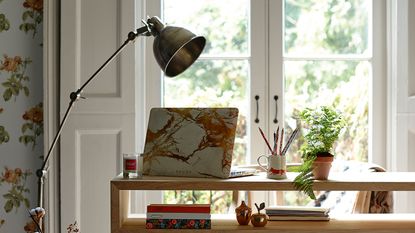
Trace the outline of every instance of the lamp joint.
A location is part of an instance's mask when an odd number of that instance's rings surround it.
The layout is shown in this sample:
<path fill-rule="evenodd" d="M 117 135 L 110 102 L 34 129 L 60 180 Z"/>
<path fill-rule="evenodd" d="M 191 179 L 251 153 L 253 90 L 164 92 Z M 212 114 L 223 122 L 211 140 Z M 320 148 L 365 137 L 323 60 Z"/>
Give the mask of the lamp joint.
<path fill-rule="evenodd" d="M 36 176 L 39 178 L 43 178 L 46 173 L 46 170 L 41 169 L 37 169 L 36 172 Z"/>
<path fill-rule="evenodd" d="M 79 99 L 81 98 L 82 99 L 87 99 L 84 97 L 82 97 L 80 93 L 81 93 L 81 90 L 79 89 L 75 92 L 70 93 L 70 99 L 73 103 L 74 102 Z"/>
<path fill-rule="evenodd" d="M 138 34 L 136 34 L 136 33 L 132 31 L 128 33 L 128 40 L 131 41 L 135 40 L 135 38 L 136 38 Z"/>

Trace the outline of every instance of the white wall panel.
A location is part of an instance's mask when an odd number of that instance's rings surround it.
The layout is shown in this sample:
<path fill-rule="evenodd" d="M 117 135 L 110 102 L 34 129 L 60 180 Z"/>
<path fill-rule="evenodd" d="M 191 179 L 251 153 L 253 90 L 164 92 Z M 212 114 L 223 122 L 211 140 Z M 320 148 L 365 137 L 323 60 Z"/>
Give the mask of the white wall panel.
<path fill-rule="evenodd" d="M 408 20 L 408 40 L 412 43 L 408 43 L 409 48 L 408 46 L 409 53 L 408 51 L 409 68 L 408 91 L 408 96 L 412 96 L 411 104 L 413 108 L 412 108 L 414 111 L 415 107 L 415 54 L 415 43 L 413 43 L 414 40 L 415 42 L 415 14 L 412 13 L 415 12 L 415 1 L 409 1 L 408 4 L 408 12 L 412 12 L 408 14 L 409 19 Z"/>
<path fill-rule="evenodd" d="M 408 133 L 408 170 L 413 171 L 415 171 L 415 128 L 411 128 Z M 415 117 L 411 117 L 413 119 L 410 121 L 414 122 L 415 121 Z"/>
<path fill-rule="evenodd" d="M 412 114 L 408 116 L 409 120 L 408 119 L 409 124 L 408 141 L 408 171 L 415 171 L 415 115 L 413 114 Z M 413 213 L 415 210 L 415 192 L 409 192 L 408 196 L 409 195 L 407 206 L 409 207 L 407 211 Z"/>
<path fill-rule="evenodd" d="M 395 167 L 394 167 L 393 171 L 408 171 L 409 167 L 408 166 L 408 157 L 409 153 L 408 148 L 408 118 L 404 115 L 400 114 L 398 115 L 397 116 L 397 130 L 396 139 L 399 145 L 396 149 Z"/>
<path fill-rule="evenodd" d="M 79 207 L 81 215 L 80 217 L 81 229 L 85 232 L 106 232 L 110 227 L 110 215 L 101 213 L 110 213 L 110 206 L 106 203 L 110 203 L 109 182 L 113 177 L 117 175 L 117 167 L 120 167 L 120 145 L 121 135 L 119 130 L 83 130 L 77 132 L 77 140 L 79 141 L 80 153 L 79 162 L 80 160 L 80 175 L 79 186 L 82 191 L 82 195 L 80 198 Z M 93 155 L 100 155 L 98 157 Z"/>
<path fill-rule="evenodd" d="M 82 95 L 88 98 L 76 102 L 74 108 L 62 133 L 61 142 L 61 232 L 65 232 L 68 225 L 77 221 L 81 232 L 110 232 L 110 180 L 120 172 L 120 154 L 124 152 L 136 152 L 136 128 L 135 123 L 136 113 L 135 86 L 136 88 L 135 50 L 134 43 L 130 43 L 85 89 Z M 69 93 L 79 88 L 126 40 L 128 32 L 136 29 L 135 9 L 135 1 L 93 0 L 75 0 L 61 2 L 61 117 L 65 111 L 69 101 Z"/>
<path fill-rule="evenodd" d="M 86 115 L 74 114 L 68 121 L 62 142 L 61 172 L 62 176 L 61 180 L 62 184 L 61 186 L 62 214 L 61 218 L 62 224 L 62 232 L 70 224 L 77 221 L 82 231 L 89 232 L 109 232 L 110 200 L 110 190 L 109 181 L 115 176 L 121 172 L 121 153 L 134 151 L 133 139 L 134 137 L 134 128 L 129 125 L 134 118 L 134 115 L 120 115 L 84 114 Z"/>
<path fill-rule="evenodd" d="M 389 34 L 390 38 L 389 45 L 390 56 L 389 67 L 390 73 L 389 82 L 389 97 L 390 103 L 389 110 L 391 111 L 389 120 L 391 125 L 389 134 L 392 135 L 389 142 L 392 149 L 389 155 L 389 164 L 388 169 L 392 171 L 398 171 L 403 172 L 408 171 L 412 172 L 415 171 L 414 158 L 415 146 L 414 148 L 415 138 L 414 134 L 415 130 L 415 99 L 414 95 L 415 61 L 413 54 L 415 51 L 415 47 L 412 42 L 415 34 L 415 18 L 412 13 L 415 8 L 415 1 L 401 0 L 391 0 L 389 3 L 389 15 L 390 19 Z M 415 192 L 396 192 L 395 201 L 395 212 L 415 212 Z"/>
<path fill-rule="evenodd" d="M 68 105 L 70 93 L 78 89 L 125 41 L 129 32 L 136 30 L 135 7 L 135 1 L 91 0 L 63 1 L 62 6 L 62 28 L 61 32 L 62 40 L 61 48 L 62 52 L 61 63 L 61 99 L 62 109 Z M 133 112 L 135 108 L 135 59 L 135 43 L 130 43 L 99 75 L 84 89 L 83 96 L 89 99 L 85 101 L 78 101 L 72 112 L 101 112 L 106 113 Z"/>
<path fill-rule="evenodd" d="M 397 159 L 396 166 L 396 171 L 415 171 L 415 114 L 399 114 L 397 118 L 397 131 L 398 131 L 396 140 L 398 141 L 399 146 L 397 147 L 396 154 Z M 405 192 L 396 192 L 394 197 L 395 201 L 395 211 L 399 213 L 413 213 L 415 210 L 415 192 Z"/>
<path fill-rule="evenodd" d="M 120 1 L 106 0 L 101 0 L 98 7 L 97 2 L 89 0 L 81 2 L 81 12 L 80 37 L 81 41 L 80 48 L 80 79 L 76 81 L 81 84 L 85 82 L 107 59 L 121 44 L 119 35 Z M 99 80 L 95 82 L 83 92 L 86 97 L 120 97 L 120 91 L 119 60 L 118 58 L 107 66 L 100 75 Z"/>
<path fill-rule="evenodd" d="M 397 102 L 395 103 L 397 108 L 397 113 L 402 113 L 407 112 L 408 108 L 407 104 L 408 90 L 408 74 L 409 70 L 408 59 L 408 13 L 407 9 L 408 5 L 408 1 L 396 1 L 397 8 L 396 13 L 396 28 L 394 28 L 396 35 L 396 42 L 395 40 L 397 54 L 395 60 L 396 58 L 396 69 L 397 74 L 396 78 L 397 86 Z"/>

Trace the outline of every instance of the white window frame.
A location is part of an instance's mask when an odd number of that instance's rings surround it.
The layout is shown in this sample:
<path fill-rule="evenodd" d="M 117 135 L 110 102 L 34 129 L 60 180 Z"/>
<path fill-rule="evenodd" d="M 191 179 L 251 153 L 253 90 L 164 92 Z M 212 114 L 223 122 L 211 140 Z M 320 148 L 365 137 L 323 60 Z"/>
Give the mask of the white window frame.
<path fill-rule="evenodd" d="M 249 122 L 253 131 L 259 126 L 267 131 L 269 138 L 276 125 L 272 121 L 275 116 L 275 106 L 274 95 L 278 96 L 278 121 L 283 123 L 283 63 L 284 59 L 283 54 L 283 0 L 251 0 L 250 29 L 250 39 L 251 43 L 250 50 L 250 108 L 252 109 Z M 369 38 L 372 42 L 372 57 L 368 60 L 372 65 L 372 77 L 370 81 L 369 94 L 369 150 L 368 160 L 386 168 L 386 158 L 387 144 L 386 140 L 387 128 L 387 105 L 386 86 L 387 88 L 386 61 L 386 0 L 372 1 L 373 7 L 372 17 L 368 20 L 372 25 L 373 30 Z M 152 39 L 142 41 L 145 55 L 139 59 L 145 64 L 141 68 L 140 75 L 143 79 L 145 90 L 141 89 L 144 96 L 145 114 L 153 106 L 159 106 L 162 101 L 162 85 L 161 72 L 153 57 L 152 46 Z M 161 1 L 147 0 L 137 0 L 138 14 L 142 16 L 161 15 Z M 254 164 L 257 158 L 261 155 L 267 153 L 267 149 L 262 140 L 254 132 L 249 143 L 250 152 L 248 161 Z M 255 107 L 256 109 L 255 95 L 260 95 L 259 112 L 260 124 L 253 122 L 256 116 Z M 269 200 L 275 196 L 259 192 L 254 196 L 254 200 Z M 152 193 L 153 201 L 161 200 L 161 191 L 160 194 Z M 145 126 L 148 119 L 139 119 L 139 125 Z M 145 203 L 147 198 L 137 197 L 140 203 Z M 281 9 L 271 14 L 269 9 Z M 143 140 L 145 138 L 144 131 L 141 131 Z M 329 60 L 335 60 L 339 58 L 333 57 Z M 361 58 L 361 60 L 367 60 L 366 56 Z M 272 91 L 267 87 L 273 87 Z M 271 28 L 276 30 L 269 30 Z"/>
<path fill-rule="evenodd" d="M 379 78 L 380 82 L 375 82 L 372 91 L 372 113 L 378 117 L 376 121 L 371 121 L 371 127 L 375 136 L 371 141 L 370 148 L 372 161 L 389 169 L 397 170 L 397 165 L 408 161 L 398 161 L 396 143 L 396 118 L 393 112 L 396 108 L 396 101 L 397 91 L 395 82 L 402 76 L 397 74 L 406 72 L 399 69 L 400 65 L 396 63 L 398 49 L 405 49 L 405 45 L 399 44 L 399 40 L 407 36 L 399 34 L 398 26 L 406 25 L 405 19 L 398 16 L 396 11 L 404 11 L 400 0 L 381 0 L 374 1 L 373 22 L 383 27 L 374 27 L 374 37 L 381 40 L 376 40 L 373 46 L 374 55 L 373 66 L 373 77 Z M 59 108 L 57 101 L 60 94 L 56 87 L 59 77 L 59 59 L 60 5 L 59 1 L 45 0 L 44 15 L 44 84 L 45 136 L 44 145 L 46 151 L 56 131 Z M 139 61 L 135 67 L 138 81 L 136 89 L 137 107 L 137 122 L 136 126 L 137 138 L 137 152 L 141 149 L 145 137 L 146 119 L 147 114 L 146 109 L 146 103 L 153 103 L 158 101 L 159 96 L 149 90 L 157 84 L 157 80 L 145 79 L 154 75 L 154 70 L 158 71 L 158 67 L 153 58 L 149 39 L 137 39 L 136 53 Z M 45 192 L 46 203 L 48 211 L 59 213 L 59 182 L 53 177 L 59 177 L 59 173 L 57 161 L 59 153 L 50 162 L 54 164 L 49 172 L 49 177 L 46 181 L 47 185 Z M 147 15 L 157 15 L 152 7 L 148 9 L 146 0 L 135 0 L 136 4 L 136 20 L 139 21 Z M 46 223 L 50 232 L 57 232 L 59 228 L 59 218 L 46 218 Z M 253 41 L 267 32 L 268 25 L 262 25 L 255 29 L 259 31 L 253 37 Z M 257 12 L 261 12 L 268 7 L 267 3 L 274 0 L 258 0 Z M 264 62 L 265 70 L 258 66 L 259 71 L 264 73 L 263 78 L 275 70 L 268 71 L 268 62 Z M 276 50 L 268 55 L 270 59 L 277 54 L 282 54 L 282 51 Z M 273 101 L 270 101 L 270 105 L 269 109 L 273 109 Z M 386 38 L 386 24 L 388 27 L 387 32 L 388 38 Z M 386 39 L 387 41 L 388 53 L 386 49 Z M 386 68 L 388 76 L 386 83 Z M 147 0 L 153 3 L 158 1 Z M 268 18 L 268 13 L 263 15 Z M 268 39 L 264 39 L 267 45 Z M 388 57 L 388 63 L 384 62 Z M 388 132 L 388 140 L 385 139 Z M 273 118 L 272 113 L 268 115 Z M 385 101 L 387 95 L 388 102 Z M 56 148 L 57 153 L 60 148 Z"/>
<path fill-rule="evenodd" d="M 278 101 L 280 109 L 283 109 L 283 79 L 283 65 L 284 61 L 289 61 L 298 59 L 311 58 L 315 60 L 328 60 L 339 61 L 349 59 L 359 61 L 369 61 L 372 65 L 372 77 L 369 88 L 369 116 L 368 161 L 377 164 L 386 168 L 386 158 L 387 144 L 386 140 L 387 108 L 386 101 L 387 103 L 386 89 L 387 85 L 386 58 L 386 1 L 382 0 L 378 1 L 374 0 L 372 2 L 373 8 L 371 17 L 369 17 L 369 24 L 372 24 L 372 31 L 369 35 L 369 46 L 372 42 L 372 48 L 369 52 L 368 56 L 328 56 L 324 58 L 314 57 L 284 57 L 283 52 L 283 30 L 282 26 L 283 12 L 283 0 L 269 0 L 269 9 L 275 9 L 279 8 L 282 9 L 275 14 L 269 14 L 269 22 L 273 23 L 269 28 L 277 28 L 278 30 L 269 30 L 270 36 L 270 40 L 279 43 L 269 43 L 269 59 L 269 68 L 269 82 L 271 87 L 277 87 L 268 95 L 269 103 L 269 109 L 275 109 L 275 104 L 273 101 L 274 94 L 280 97 Z M 274 116 L 272 111 L 270 111 L 269 119 L 270 125 Z M 278 114 L 278 119 L 283 119 L 282 110 Z"/>
<path fill-rule="evenodd" d="M 373 22 L 383 27 L 374 26 L 374 37 L 381 40 L 376 40 L 374 44 L 373 77 L 380 78 L 379 82 L 374 83 L 372 95 L 372 113 L 378 117 L 376 121 L 371 122 L 374 136 L 371 141 L 370 148 L 372 161 L 388 168 L 396 168 L 397 161 L 395 144 L 396 137 L 394 116 L 392 110 L 397 107 L 394 101 L 397 94 L 393 78 L 399 79 L 399 64 L 396 64 L 396 54 L 398 47 L 403 49 L 404 45 L 398 45 L 398 39 L 406 35 L 398 35 L 398 27 L 407 19 L 399 18 L 395 11 L 397 0 L 374 0 Z M 44 143 L 45 151 L 50 144 L 52 137 L 56 132 L 59 108 L 57 101 L 60 95 L 56 87 L 59 77 L 59 59 L 60 5 L 60 1 L 45 0 L 44 15 L 44 80 L 45 138 Z M 145 137 L 146 119 L 147 114 L 146 109 L 146 103 L 153 103 L 158 101 L 159 96 L 149 90 L 157 84 L 157 80 L 145 79 L 154 75 L 154 70 L 158 71 L 158 67 L 153 58 L 149 39 L 137 39 L 136 53 L 139 61 L 135 67 L 138 81 L 135 94 L 138 101 L 136 126 L 137 138 L 137 152 L 141 149 Z M 49 162 L 54 164 L 49 172 L 49 177 L 46 181 L 45 202 L 50 216 L 59 216 L 51 213 L 60 213 L 59 198 L 59 182 L 54 178 L 59 177 L 58 161 L 59 153 Z M 147 9 L 148 2 L 154 3 L 159 1 L 149 0 L 135 0 L 136 6 L 136 20 L 139 21 L 147 15 L 157 15 L 154 10 L 154 6 Z M 56 232 L 60 229 L 58 217 L 50 218 L 46 217 L 46 223 L 50 232 Z M 268 25 L 264 24 L 255 29 L 259 33 L 254 35 L 252 41 L 256 38 L 260 41 L 263 34 L 267 33 Z M 256 8 L 260 14 L 273 0 L 254 0 L 259 3 Z M 259 72 L 262 72 L 264 77 L 269 75 L 268 62 L 264 62 L 265 70 L 258 66 Z M 388 25 L 388 54 L 386 50 L 386 25 Z M 276 51 L 265 56 L 271 59 L 273 55 L 283 53 Z M 388 70 L 388 86 L 386 82 L 386 66 Z M 398 8 L 403 12 L 402 6 L 398 3 Z M 273 101 L 270 97 L 270 105 L 273 106 Z M 386 125 L 386 113 L 388 113 L 387 126 Z M 385 140 L 387 131 L 389 139 Z M 385 101 L 387 92 L 388 103 Z M 263 17 L 268 17 L 268 14 L 263 14 Z M 387 67 L 385 61 L 388 57 Z M 272 114 L 267 114 L 272 119 Z M 268 44 L 267 38 L 264 44 Z M 400 164 L 407 161 L 399 161 Z M 389 107 L 387 112 L 385 106 Z M 389 150 L 385 149 L 387 144 Z M 56 148 L 57 153 L 60 148 Z"/>
<path fill-rule="evenodd" d="M 268 96 L 266 79 L 268 74 L 268 58 L 263 55 L 267 52 L 268 39 L 267 34 L 268 0 L 251 0 L 250 29 L 250 38 L 251 44 L 255 44 L 255 48 L 250 48 L 249 62 L 251 63 L 250 72 L 251 77 L 255 74 L 250 80 L 250 107 L 255 110 L 256 104 L 254 97 L 256 95 L 260 95 L 258 116 L 260 120 L 259 124 L 255 123 L 256 112 L 252 111 L 249 119 L 249 123 L 255 131 L 259 125 L 262 129 L 268 129 L 268 122 L 266 116 L 268 115 L 266 107 L 268 103 L 266 96 Z M 146 68 L 146 110 L 148 113 L 152 106 L 159 106 L 162 101 L 162 94 L 155 90 L 162 90 L 162 85 L 161 72 L 153 57 L 151 44 L 152 40 L 147 40 L 146 55 L 145 54 Z M 261 138 L 257 137 L 250 137 L 249 145 L 259 145 L 250 148 L 250 155 L 247 159 L 248 163 L 256 163 L 256 159 L 267 151 L 266 146 Z M 161 15 L 161 1 L 147 0 L 143 0 L 146 10 L 146 15 Z"/>
<path fill-rule="evenodd" d="M 372 39 L 373 43 L 372 60 L 372 82 L 370 86 L 371 90 L 369 94 L 370 101 L 369 102 L 369 156 L 368 161 L 387 168 L 387 150 L 388 146 L 387 135 L 387 98 L 387 55 L 387 19 L 386 0 L 373 0 L 372 22 L 373 26 Z"/>
<path fill-rule="evenodd" d="M 299 58 L 283 57 L 282 25 L 283 9 L 283 0 L 251 0 L 251 39 L 250 73 L 251 79 L 250 93 L 251 101 L 251 109 L 255 109 L 254 95 L 260 95 L 260 128 L 269 129 L 274 123 L 275 108 L 274 95 L 279 96 L 278 105 L 278 121 L 283 121 L 283 60 L 294 60 Z M 385 95 L 387 82 L 386 75 L 386 0 L 374 1 L 372 16 L 369 21 L 373 29 L 371 34 L 372 46 L 369 56 L 329 56 L 327 60 L 343 60 L 349 58 L 353 60 L 368 60 L 372 65 L 372 80 L 370 80 L 369 105 L 369 161 L 386 167 L 386 112 L 387 108 L 386 103 L 387 99 Z M 147 110 L 152 106 L 158 106 L 162 100 L 161 93 L 156 91 L 162 89 L 161 78 L 146 79 L 146 102 Z M 160 77 L 160 70 L 155 62 L 149 62 L 154 60 L 151 46 L 146 46 L 146 77 Z M 252 149 L 250 161 L 254 162 L 258 156 L 267 152 L 264 143 L 257 137 L 252 137 L 251 143 Z M 161 15 L 161 1 L 146 0 L 147 15 Z M 258 125 L 253 122 L 256 113 L 252 110 L 250 123 L 254 127 Z M 269 9 L 278 9 L 282 9 L 274 14 L 269 14 Z M 277 30 L 268 30 L 270 27 Z M 151 44 L 152 40 L 146 43 Z M 268 87 L 273 87 L 271 91 Z"/>
<path fill-rule="evenodd" d="M 58 1 L 48 0 L 44 2 L 43 19 L 44 17 L 43 34 L 43 90 L 44 122 L 44 140 L 43 144 L 44 150 L 44 154 L 47 154 L 49 148 L 57 131 L 59 123 L 58 121 L 59 117 L 59 93 L 58 89 L 59 79 L 59 64 L 60 60 L 59 47 L 60 45 L 59 40 L 60 38 L 59 33 L 60 29 L 59 20 L 59 13 L 60 5 Z M 59 232 L 60 226 L 59 211 L 60 213 L 59 198 L 59 158 L 60 156 L 58 147 L 56 147 L 49 162 L 49 168 L 45 182 L 44 189 L 45 196 L 44 207 L 47 211 L 47 215 L 45 217 L 45 227 L 50 232 Z"/>

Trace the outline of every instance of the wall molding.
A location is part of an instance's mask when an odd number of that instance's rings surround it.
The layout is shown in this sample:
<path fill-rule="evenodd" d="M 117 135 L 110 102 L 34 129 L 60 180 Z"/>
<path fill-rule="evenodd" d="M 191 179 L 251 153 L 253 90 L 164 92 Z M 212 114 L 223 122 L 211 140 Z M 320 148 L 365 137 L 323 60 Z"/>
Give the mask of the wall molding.
<path fill-rule="evenodd" d="M 44 119 L 44 155 L 46 155 L 56 133 L 59 123 L 59 74 L 60 54 L 59 50 L 60 44 L 59 30 L 60 26 L 60 0 L 46 0 L 44 3 L 43 41 L 43 97 Z M 45 180 L 44 203 L 44 207 L 47 212 L 45 219 L 45 232 L 59 232 L 60 227 L 59 186 L 59 144 L 57 144 L 50 159 L 48 173 Z"/>

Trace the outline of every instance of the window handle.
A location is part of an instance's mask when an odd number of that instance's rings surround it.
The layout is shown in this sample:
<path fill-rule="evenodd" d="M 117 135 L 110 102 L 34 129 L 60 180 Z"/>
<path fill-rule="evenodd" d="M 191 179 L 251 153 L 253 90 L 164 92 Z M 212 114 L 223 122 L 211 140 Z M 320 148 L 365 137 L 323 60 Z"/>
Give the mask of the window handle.
<path fill-rule="evenodd" d="M 274 121 L 273 119 L 274 124 L 277 124 L 278 122 L 277 116 L 278 114 L 278 96 L 276 95 L 274 95 L 275 105 L 275 112 Z"/>
<path fill-rule="evenodd" d="M 259 109 L 259 102 L 258 104 L 259 100 L 258 102 L 259 98 L 259 95 L 255 95 L 256 105 L 256 117 L 254 121 L 256 122 L 254 123 L 259 123 L 259 117 L 258 119 Z"/>

